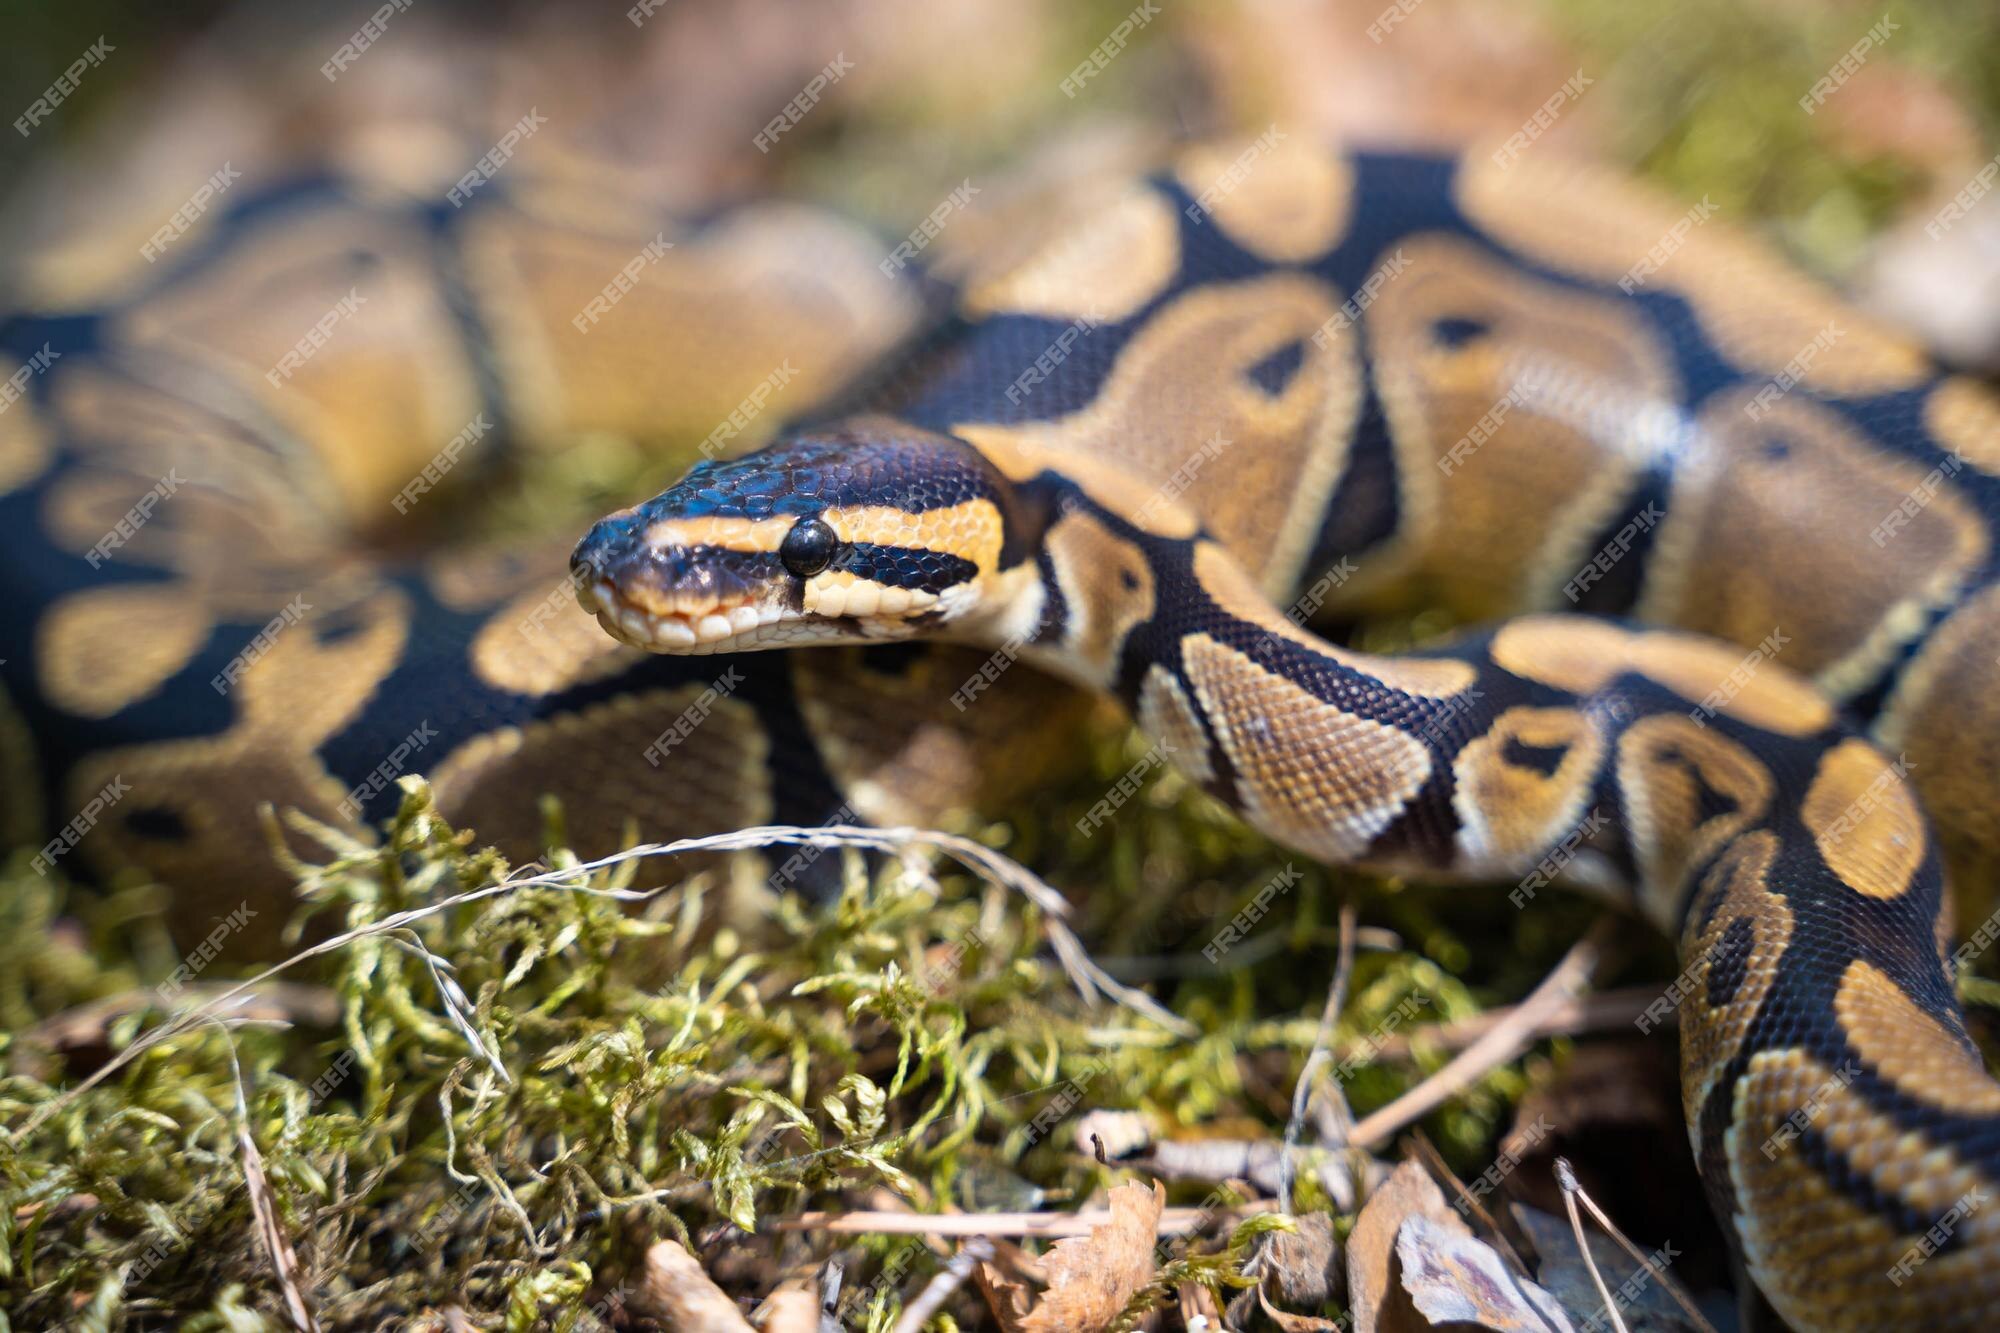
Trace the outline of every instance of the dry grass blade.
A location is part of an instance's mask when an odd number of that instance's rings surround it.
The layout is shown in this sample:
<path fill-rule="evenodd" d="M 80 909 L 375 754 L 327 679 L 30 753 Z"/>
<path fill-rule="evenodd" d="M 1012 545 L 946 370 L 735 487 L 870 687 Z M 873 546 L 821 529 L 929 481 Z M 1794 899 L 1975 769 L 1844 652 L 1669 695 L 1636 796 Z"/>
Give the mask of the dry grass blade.
<path fill-rule="evenodd" d="M 288 1320 L 297 1333 L 318 1333 L 318 1324 L 304 1296 L 296 1254 L 282 1227 L 261 1154 L 251 1133 L 247 1101 L 240 1066 L 236 1068 L 237 1139 L 246 1188 L 261 1245 L 270 1262 L 283 1297 Z"/>
<path fill-rule="evenodd" d="M 1283 1139 L 1284 1149 L 1280 1159 L 1278 1196 L 1281 1211 L 1288 1215 L 1292 1212 L 1292 1188 L 1295 1170 L 1294 1155 L 1309 1105 L 1323 1066 L 1330 1061 L 1332 1036 L 1341 1015 L 1354 961 L 1356 912 L 1352 902 L 1343 903 L 1338 919 L 1338 943 L 1336 967 L 1311 1052 L 1296 1084 L 1290 1114 Z M 1352 1120 L 1346 1109 L 1344 1096 L 1336 1085 L 1331 1094 L 1340 1100 L 1340 1110 L 1333 1119 L 1343 1130 Z"/>
<path fill-rule="evenodd" d="M 1581 1256 L 1616 1333 L 1629 1333 L 1603 1279 L 1582 1229 L 1576 1199 L 1580 1187 L 1567 1160 L 1558 1156 L 1555 1163 L 1555 1174 L 1561 1188 L 1567 1212 Z"/>
<path fill-rule="evenodd" d="M 1567 1004 L 1594 974 L 1617 927 L 1612 917 L 1601 917 L 1526 998 L 1503 1021 L 1498 1022 L 1424 1082 L 1357 1123 L 1350 1140 L 1354 1147 L 1369 1148 L 1387 1139 L 1398 1130 L 1436 1108 L 1498 1066 L 1514 1058 L 1530 1041 L 1548 1013 Z"/>
<path fill-rule="evenodd" d="M 895 1234 L 949 1236 L 1017 1236 L 1047 1238 L 1082 1236 L 1113 1221 L 1113 1213 L 1102 1209 L 1071 1213 L 1014 1211 L 970 1214 L 921 1214 L 875 1211 L 860 1211 L 836 1214 L 816 1210 L 770 1221 L 769 1231 L 822 1231 L 837 1234 Z M 1153 1228 L 1157 1236 L 1178 1236 L 1197 1231 L 1216 1220 L 1218 1214 L 1214 1208 L 1178 1207 L 1162 1209 Z M 1237 1206 L 1234 1212 L 1254 1214 L 1275 1209 L 1275 1199 L 1252 1200 Z"/>
<path fill-rule="evenodd" d="M 1567 1201 L 1573 1198 L 1587 1210 L 1603 1229 L 1676 1303 L 1702 1333 L 1718 1333 L 1713 1325 L 1702 1313 L 1682 1285 L 1632 1242 L 1581 1186 L 1566 1159 L 1557 1158 L 1558 1182 Z M 1579 1244 L 1582 1244 L 1579 1227 Z"/>
<path fill-rule="evenodd" d="M 991 1259 L 994 1253 L 992 1244 L 983 1238 L 972 1238 L 967 1241 L 946 1265 L 905 1309 L 894 1328 L 893 1333 L 918 1333 L 924 1324 L 970 1276 L 979 1264 Z"/>

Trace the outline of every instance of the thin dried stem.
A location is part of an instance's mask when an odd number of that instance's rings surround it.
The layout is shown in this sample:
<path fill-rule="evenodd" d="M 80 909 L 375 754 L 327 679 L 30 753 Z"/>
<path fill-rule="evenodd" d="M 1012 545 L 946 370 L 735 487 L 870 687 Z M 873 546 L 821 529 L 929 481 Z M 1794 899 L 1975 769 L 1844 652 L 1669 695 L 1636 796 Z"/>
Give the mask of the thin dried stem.
<path fill-rule="evenodd" d="M 1616 929 L 1616 922 L 1610 916 L 1600 917 L 1587 934 L 1574 945 L 1535 989 L 1508 1015 L 1418 1086 L 1361 1120 L 1354 1129 L 1349 1142 L 1360 1148 L 1372 1147 L 1445 1102 L 1515 1056 L 1535 1039 L 1534 1033 L 1550 1013 L 1567 1004 L 1594 974 Z"/>

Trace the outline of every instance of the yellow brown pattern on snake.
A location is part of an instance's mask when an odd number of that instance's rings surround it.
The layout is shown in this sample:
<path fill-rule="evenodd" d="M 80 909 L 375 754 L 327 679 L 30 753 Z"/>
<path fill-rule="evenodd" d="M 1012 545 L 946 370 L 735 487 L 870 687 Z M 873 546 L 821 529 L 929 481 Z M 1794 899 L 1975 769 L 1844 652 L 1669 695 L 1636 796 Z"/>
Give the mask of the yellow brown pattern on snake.
<path fill-rule="evenodd" d="M 1018 313 L 1066 320 L 1119 321 L 1132 315 L 1165 289 L 1180 269 L 1179 220 L 1169 200 L 1149 187 L 1134 185 L 1065 237 L 1003 275 L 974 284 L 963 299 L 964 310 L 973 314 Z"/>
<path fill-rule="evenodd" d="M 1911 778 L 1924 808 L 1934 821 L 1963 921 L 1981 923 L 2000 905 L 2000 805 L 1991 792 L 1993 775 L 2000 772 L 2000 694 L 1992 689 L 1994 664 L 2000 661 L 2000 585 L 1982 589 L 1934 630 L 1903 675 L 1875 731 L 1888 751 L 1909 756 Z"/>
<path fill-rule="evenodd" d="M 1989 475 L 2000 476 L 2000 397 L 1990 385 L 1969 376 L 1953 376 L 1942 381 L 1931 393 L 1925 403 L 1924 424 L 1942 448 Z"/>
<path fill-rule="evenodd" d="M 1196 216 L 1218 226 L 1243 248 L 1273 262 L 1300 262 L 1332 250 L 1347 227 L 1353 207 L 1353 176 L 1351 163 L 1273 127 L 1265 138 L 1201 143 L 1181 152 L 1173 170 L 1192 200 Z"/>
<path fill-rule="evenodd" d="M 1587 712 L 1570 708 L 1515 707 L 1499 715 L 1486 732 L 1463 746 L 1453 761 L 1453 804 L 1462 822 L 1457 842 L 1466 873 L 1513 873 L 1531 863 L 1582 817 L 1606 747 L 1604 737 Z M 1509 745 L 1561 752 L 1551 772 L 1509 761 Z"/>
<path fill-rule="evenodd" d="M 1351 862 L 1403 809 L 1431 773 L 1431 755 L 1422 743 L 1402 730 L 1334 707 L 1233 649 L 1199 633 L 1182 641 L 1184 671 L 1198 702 L 1240 777 L 1239 789 L 1246 812 L 1262 828 L 1305 852 Z"/>
<path fill-rule="evenodd" d="M 1899 986 L 1865 960 L 1850 962 L 1835 998 L 1835 1009 L 1846 1037 L 1862 1060 L 1912 1099 L 1955 1114 L 2000 1115 L 2000 1084 L 1983 1077 L 1984 1067 L 1962 1031 L 1949 1028 L 1917 1006 Z"/>
<path fill-rule="evenodd" d="M 1419 236 L 1398 245 L 1405 266 L 1363 315 L 1375 355 L 1374 374 L 1395 443 L 1407 514 L 1398 535 L 1357 587 L 1376 597 L 1422 595 L 1471 620 L 1495 616 L 1562 587 L 1591 557 L 1603 527 L 1626 501 L 1635 478 L 1662 448 L 1661 410 L 1681 393 L 1667 346 L 1628 306 L 1525 277 L 1462 239 Z M 1458 344 L 1440 337 L 1451 321 L 1477 331 Z"/>
<path fill-rule="evenodd" d="M 1869 1106 L 1849 1084 L 1850 1068 L 1833 1068 L 1798 1049 L 1757 1053 L 1735 1091 L 1736 1123 L 1727 1136 L 1728 1157 L 1745 1217 L 1790 1216 L 1814 1218 L 1814 1225 L 1797 1233 L 1750 1223 L 1740 1226 L 1745 1262 L 1775 1307 L 1795 1326 L 1847 1330 L 1984 1329 L 2000 1293 L 2000 1279 L 1984 1256 L 1996 1238 L 1993 1217 L 1980 1211 L 1994 1187 L 1981 1173 Z M 1901 1205 L 1917 1222 L 1906 1231 L 1827 1178 L 1802 1151 L 1791 1117 L 1810 1114 L 1809 1129 L 1850 1162 L 1865 1186 Z M 1931 1253 L 1916 1247 L 1925 1230 L 1951 1214 L 1954 1246 Z M 1972 1209 L 1960 1216 L 1952 1210 L 1972 1192 Z"/>
<path fill-rule="evenodd" d="M 1116 680 L 1120 652 L 1128 632 L 1154 615 L 1155 579 L 1151 565 L 1141 550 L 1114 534 L 1097 517 L 1082 511 L 1065 514 L 1050 528 L 1043 542 L 1070 614 L 1063 630 L 1065 648 L 1100 689 Z"/>
<path fill-rule="evenodd" d="M 1926 852 L 1928 834 L 1913 790 L 1897 766 L 1872 746 L 1856 737 L 1825 754 L 1800 807 L 1800 817 L 1810 831 L 1824 861 L 1845 884 L 1868 897 L 1890 900 L 1905 893 Z"/>
<path fill-rule="evenodd" d="M 1642 673 L 1662 682 L 1702 709 L 1786 735 L 1803 736 L 1821 731 L 1835 719 L 1830 703 L 1807 683 L 1769 662 L 1747 662 L 1742 654 L 1722 644 L 1670 631 L 1632 632 L 1612 623 L 1571 617 L 1531 616 L 1511 621 L 1496 633 L 1490 648 L 1495 663 L 1523 678 L 1580 694 L 1594 693 L 1625 672 Z"/>
<path fill-rule="evenodd" d="M 1669 929 L 1679 918 L 1683 888 L 1690 871 L 1767 813 L 1776 787 L 1769 770 L 1741 745 L 1681 714 L 1660 714 L 1639 719 L 1619 737 L 1617 763 L 1630 839 L 1642 872 L 1642 899 L 1651 919 Z M 1705 814 L 1704 791 L 1721 796 L 1723 809 Z"/>
<path fill-rule="evenodd" d="M 1649 290 L 1674 290 L 1691 302 L 1708 336 L 1729 359 L 1758 374 L 1775 375 L 1790 369 L 1806 387 L 1828 393 L 1866 395 L 1913 387 L 1931 372 L 1918 346 L 1843 302 L 1778 259 L 1768 248 L 1724 227 L 1702 226 L 1686 232 L 1682 245 L 1649 282 Z M 1547 266 L 1609 284 L 1625 277 L 1687 211 L 1611 171 L 1552 154 L 1529 153 L 1503 166 L 1487 152 L 1473 151 L 1464 159 L 1457 177 L 1457 199 L 1467 215 L 1502 243 Z"/>
<path fill-rule="evenodd" d="M 399 488 L 478 413 L 481 405 L 472 368 L 424 236 L 414 228 L 367 213 L 317 212 L 297 221 L 274 219 L 241 240 L 224 264 L 202 274 L 199 282 L 172 284 L 121 313 L 110 335 L 117 345 L 145 353 L 169 353 L 248 388 L 261 408 L 311 448 L 311 458 L 346 512 L 373 520 Z"/>
<path fill-rule="evenodd" d="M 1281 275 L 1200 288 L 1174 299 L 1129 340 L 1090 405 L 1059 419 L 1007 427 L 962 425 L 957 432 L 985 447 L 1011 441 L 1039 448 L 1044 462 L 1095 486 L 1093 474 L 1073 470 L 1077 459 L 1095 459 L 1125 473 L 1128 493 L 1104 495 L 1120 512 L 1162 535 L 1191 536 L 1192 525 L 1165 519 L 1165 510 L 1181 506 L 1201 514 L 1205 526 L 1276 595 L 1296 578 L 1311 538 L 1310 519 L 1322 509 L 1345 461 L 1361 396 L 1360 372 L 1351 330 L 1317 347 L 1311 337 L 1335 312 L 1338 302 L 1325 285 L 1300 275 Z M 1250 378 L 1251 369 L 1293 344 L 1299 346 L 1301 365 L 1275 395 Z"/>
<path fill-rule="evenodd" d="M 1465 693 L 1475 683 L 1478 672 L 1467 662 L 1450 658 L 1395 658 L 1351 651 L 1333 646 L 1300 628 L 1291 618 L 1275 610 L 1249 581 L 1240 565 L 1216 544 L 1204 541 L 1196 547 L 1192 567 L 1203 592 L 1225 611 L 1249 625 L 1312 650 L 1316 654 L 1366 674 L 1395 690 L 1421 698 L 1444 699 Z"/>
<path fill-rule="evenodd" d="M 1098 705 L 1090 695 L 988 652 L 942 645 L 903 672 L 893 673 L 870 667 L 860 650 L 836 647 L 799 655 L 793 678 L 800 710 L 821 755 L 862 819 L 883 825 L 954 826 L 969 814 L 1024 793 L 1050 772 L 1050 739 L 1075 733 Z"/>
<path fill-rule="evenodd" d="M 755 443 L 786 413 L 832 390 L 908 332 L 918 315 L 917 304 L 904 285 L 886 282 L 874 266 L 880 252 L 862 232 L 807 210 L 773 205 L 740 211 L 694 238 L 676 228 L 587 231 L 493 208 L 470 219 L 464 244 L 471 291 L 493 336 L 513 424 L 529 446 L 558 447 L 595 432 L 633 439 L 710 440 L 729 453 Z M 599 312 L 590 303 L 631 265 L 632 288 Z"/>
<path fill-rule="evenodd" d="M 1681 1037 L 1682 1096 L 1689 1135 L 1699 1163 L 1706 1168 L 1699 1128 L 1701 1113 L 1717 1080 L 1739 1051 L 1750 1026 L 1780 974 L 1781 965 L 1795 924 L 1788 900 L 1769 891 L 1768 876 L 1778 854 L 1778 839 L 1769 831 L 1759 830 L 1744 834 L 1721 854 L 1706 872 L 1691 904 L 1682 945 L 1683 971 L 1678 981 L 1683 1005 L 1698 1004 L 1697 1017 L 1683 1023 Z M 1748 945 L 1733 951 L 1743 962 L 1743 974 L 1722 1004 L 1714 1003 L 1709 982 L 1710 971 L 1725 952 L 1725 939 L 1748 928 Z"/>
<path fill-rule="evenodd" d="M 645 656 L 639 650 L 621 645 L 604 635 L 593 617 L 583 611 L 559 577 L 552 577 L 546 585 L 522 593 L 497 608 L 478 629 L 468 649 L 475 676 L 485 683 L 516 694 L 549 695 L 596 680 L 614 677 Z"/>
<path fill-rule="evenodd" d="M 887 505 L 829 506 L 819 517 L 844 541 L 936 551 L 957 556 L 983 568 L 997 566 L 1003 533 L 999 512 L 990 500 L 972 499 L 956 505 L 927 509 L 919 514 Z"/>
<path fill-rule="evenodd" d="M 1154 664 L 1148 668 L 1140 687 L 1136 715 L 1142 730 L 1160 740 L 1179 768 L 1197 782 L 1205 784 L 1213 780 L 1215 769 L 1207 738 L 1198 715 L 1179 680 L 1164 667 Z"/>
<path fill-rule="evenodd" d="M 273 904 L 287 899 L 293 887 L 289 872 L 272 862 L 257 811 L 260 802 L 301 811 L 359 836 L 364 830 L 340 805 L 347 791 L 327 770 L 318 752 L 320 745 L 369 706 L 378 684 L 406 652 L 410 608 L 403 594 L 384 591 L 339 616 L 316 615 L 276 631 L 261 654 L 249 659 L 227 696 L 237 715 L 229 729 L 213 736 L 105 750 L 77 766 L 65 798 L 76 809 L 107 784 L 121 778 L 131 789 L 85 844 L 92 859 L 111 870 L 136 869 L 211 893 L 226 883 L 229 907 L 246 894 Z M 170 817 L 185 832 L 172 838 L 152 837 L 128 817 L 139 811 Z M 272 935 L 283 915 L 272 912 Z"/>
<path fill-rule="evenodd" d="M 1950 477 L 1878 447 L 1829 409 L 1794 394 L 1751 421 L 1754 398 L 1747 389 L 1721 393 L 1704 407 L 1696 424 L 1703 448 L 1682 466 L 1640 614 L 1740 644 L 1755 645 L 1778 628 L 1787 639 L 1782 661 L 1838 697 L 1868 683 L 1897 648 L 1921 632 L 1928 609 L 1946 603 L 1972 576 L 1991 549 L 1987 527 Z"/>
<path fill-rule="evenodd" d="M 771 815 L 769 736 L 755 710 L 741 700 L 710 694 L 713 685 L 692 684 L 630 693 L 525 726 L 507 727 L 472 738 L 429 767 L 440 808 L 456 823 L 493 830 L 504 853 L 518 862 L 538 856 L 548 772 L 560 767 L 568 790 L 591 793 L 590 800 L 570 803 L 563 812 L 566 835 L 576 846 L 611 849 L 635 839 L 666 840 L 714 830 L 768 822 Z M 670 763 L 650 764 L 645 754 L 655 738 L 671 734 Z M 700 707 L 700 724 L 674 733 L 692 707 Z M 654 873 L 679 874 L 661 866 Z"/>
<path fill-rule="evenodd" d="M 25 395 L 0 411 L 0 495 L 32 481 L 42 473 L 53 459 L 47 425 L 31 396 Z M 5 383 L 24 367 L 20 361 L 0 354 L 0 383 Z"/>

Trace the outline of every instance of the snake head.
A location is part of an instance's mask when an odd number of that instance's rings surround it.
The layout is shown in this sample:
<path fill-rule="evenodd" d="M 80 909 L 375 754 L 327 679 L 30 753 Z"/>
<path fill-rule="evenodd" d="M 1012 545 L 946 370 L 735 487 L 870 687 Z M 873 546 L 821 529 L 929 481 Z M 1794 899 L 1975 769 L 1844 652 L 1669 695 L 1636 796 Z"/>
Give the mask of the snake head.
<path fill-rule="evenodd" d="M 1002 571 L 1025 566 L 1027 545 L 1011 484 L 976 450 L 957 439 L 878 419 L 861 419 L 802 433 L 740 458 L 703 462 L 654 499 L 599 520 L 576 546 L 571 566 L 581 602 L 617 640 L 657 653 L 698 654 L 786 646 L 948 636 L 993 607 Z"/>

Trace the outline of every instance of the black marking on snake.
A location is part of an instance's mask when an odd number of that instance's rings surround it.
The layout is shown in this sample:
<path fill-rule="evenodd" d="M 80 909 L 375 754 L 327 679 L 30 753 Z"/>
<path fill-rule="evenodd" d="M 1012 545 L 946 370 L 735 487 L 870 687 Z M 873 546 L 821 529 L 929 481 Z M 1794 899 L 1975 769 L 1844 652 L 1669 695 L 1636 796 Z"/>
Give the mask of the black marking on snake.
<path fill-rule="evenodd" d="M 1246 371 L 1247 377 L 1264 392 L 1274 398 L 1282 395 L 1303 364 L 1305 344 L 1303 340 L 1294 340 L 1281 346 Z"/>
<path fill-rule="evenodd" d="M 956 555 L 919 548 L 857 543 L 847 543 L 827 566 L 830 571 L 845 572 L 886 585 L 937 594 L 975 579 L 979 573 L 977 564 Z"/>
<path fill-rule="evenodd" d="M 1509 766 L 1534 772 L 1545 778 L 1554 778 L 1571 747 L 1566 744 L 1550 745 L 1532 745 L 1511 734 L 1501 744 L 1501 759 Z"/>
<path fill-rule="evenodd" d="M 1755 929 L 1749 918 L 1738 916 L 1725 929 L 1722 937 L 1710 950 L 1706 981 L 1707 1003 L 1718 1010 L 1731 1003 L 1746 977 L 1750 954 L 1755 941 Z"/>

